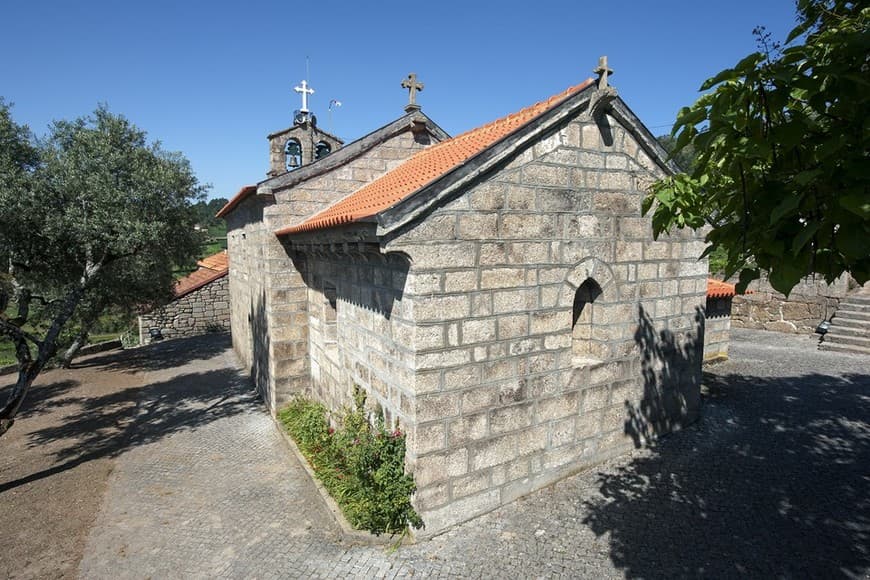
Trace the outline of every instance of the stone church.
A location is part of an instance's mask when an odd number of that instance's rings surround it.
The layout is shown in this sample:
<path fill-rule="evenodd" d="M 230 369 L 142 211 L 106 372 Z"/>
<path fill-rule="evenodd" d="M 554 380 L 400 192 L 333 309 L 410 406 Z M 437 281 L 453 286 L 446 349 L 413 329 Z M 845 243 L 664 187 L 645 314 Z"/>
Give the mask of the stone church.
<path fill-rule="evenodd" d="M 218 214 L 227 220 L 230 267 L 231 323 L 234 347 L 273 413 L 296 392 L 316 398 L 335 410 L 351 404 L 354 385 L 366 390 L 370 404 L 408 433 L 406 464 L 419 486 L 414 501 L 429 536 L 695 420 L 699 411 L 707 263 L 697 260 L 705 245 L 698 235 L 685 231 L 654 241 L 649 219 L 640 215 L 647 184 L 676 170 L 653 136 L 609 85 L 606 59 L 601 59 L 598 76 L 502 118 L 452 138 L 422 112 L 415 95 L 422 87 L 413 74 L 402 83 L 411 97 L 403 115 L 348 145 L 319 129 L 304 100 L 291 128 L 270 135 L 270 167 L 267 180 L 242 189 Z"/>

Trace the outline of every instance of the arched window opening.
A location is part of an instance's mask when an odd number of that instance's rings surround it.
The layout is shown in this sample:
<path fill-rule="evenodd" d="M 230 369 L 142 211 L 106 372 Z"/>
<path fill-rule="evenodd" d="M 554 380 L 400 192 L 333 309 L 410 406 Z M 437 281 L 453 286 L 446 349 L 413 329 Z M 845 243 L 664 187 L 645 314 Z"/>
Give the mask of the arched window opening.
<path fill-rule="evenodd" d="M 302 165 L 302 148 L 300 142 L 296 139 L 291 138 L 286 142 L 285 149 L 285 158 L 286 170 L 291 171 Z"/>
<path fill-rule="evenodd" d="M 572 351 L 574 366 L 581 366 L 598 363 L 607 358 L 607 345 L 600 340 L 593 324 L 593 318 L 594 302 L 601 296 L 603 292 L 599 284 L 592 278 L 587 278 L 576 291 L 573 303 Z"/>
<path fill-rule="evenodd" d="M 326 156 L 331 153 L 331 148 L 330 144 L 324 141 L 318 141 L 315 146 L 315 159 L 320 159 Z"/>

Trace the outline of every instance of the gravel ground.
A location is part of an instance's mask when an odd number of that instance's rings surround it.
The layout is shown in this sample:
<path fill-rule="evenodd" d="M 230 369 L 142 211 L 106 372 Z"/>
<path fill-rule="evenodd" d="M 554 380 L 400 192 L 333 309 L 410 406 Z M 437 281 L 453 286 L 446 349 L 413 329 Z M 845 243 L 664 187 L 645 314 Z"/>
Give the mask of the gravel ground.
<path fill-rule="evenodd" d="M 99 436 L 80 438 L 99 457 L 76 466 L 76 470 L 109 457 L 114 467 L 84 548 L 78 574 L 88 578 L 235 577 L 277 578 L 396 577 L 569 577 L 573 578 L 780 577 L 868 578 L 870 563 L 870 358 L 815 350 L 815 339 L 763 332 L 735 331 L 729 361 L 706 368 L 702 418 L 696 425 L 662 439 L 656 446 L 636 451 L 561 482 L 432 539 L 391 552 L 379 547 L 352 545 L 341 538 L 312 485 L 235 367 L 224 336 L 166 343 L 128 358 L 108 356 L 96 360 L 101 371 L 146 379 L 134 392 L 135 412 L 125 411 L 121 432 L 101 447 Z M 50 544 L 60 539 L 43 529 L 43 542 Z M 2 491 L 7 511 L 20 511 Z M 48 505 L 60 501 L 42 491 L 40 496 Z M 25 570 L 20 577 L 54 575 Z M 62 504 L 77 496 L 68 488 Z"/>

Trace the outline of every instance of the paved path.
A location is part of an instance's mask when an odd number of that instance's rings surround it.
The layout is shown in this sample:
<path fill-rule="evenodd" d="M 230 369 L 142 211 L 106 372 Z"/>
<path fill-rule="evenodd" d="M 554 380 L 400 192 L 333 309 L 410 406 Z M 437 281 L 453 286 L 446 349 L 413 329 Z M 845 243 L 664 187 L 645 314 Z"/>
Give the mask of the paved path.
<path fill-rule="evenodd" d="M 868 577 L 870 560 L 870 358 L 817 351 L 809 338 L 743 331 L 732 346 L 732 360 L 708 369 L 702 421 L 686 430 L 665 438 L 656 448 L 639 451 L 572 478 L 427 541 L 389 553 L 380 547 L 344 545 L 315 490 L 233 365 L 232 354 L 222 348 L 186 363 L 184 348 L 165 344 L 166 361 L 147 371 L 152 387 L 139 403 L 139 433 L 116 462 L 103 505 L 87 543 L 79 574 L 86 578 L 247 577 L 266 578 L 407 577 L 730 577 L 735 576 Z"/>

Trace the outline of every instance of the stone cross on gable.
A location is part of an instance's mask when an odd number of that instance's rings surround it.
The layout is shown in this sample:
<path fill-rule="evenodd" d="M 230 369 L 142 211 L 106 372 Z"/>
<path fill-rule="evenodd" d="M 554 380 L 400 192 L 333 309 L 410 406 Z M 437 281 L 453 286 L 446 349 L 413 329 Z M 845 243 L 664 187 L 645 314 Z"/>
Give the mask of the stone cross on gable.
<path fill-rule="evenodd" d="M 608 76 L 614 74 L 614 71 L 608 67 L 607 56 L 600 56 L 598 67 L 592 71 L 599 75 L 598 84 L 598 89 L 602 90 L 608 87 Z"/>
<path fill-rule="evenodd" d="M 416 104 L 416 92 L 423 90 L 425 84 L 417 82 L 417 75 L 414 73 L 410 73 L 406 79 L 402 81 L 401 86 L 409 90 L 409 102 L 405 109 L 406 111 L 419 110 L 420 106 Z"/>
<path fill-rule="evenodd" d="M 305 113 L 309 112 L 308 105 L 308 95 L 314 94 L 314 90 L 308 87 L 306 79 L 301 81 L 301 86 L 294 87 L 294 91 L 302 94 L 302 106 L 300 110 L 301 112 Z"/>

